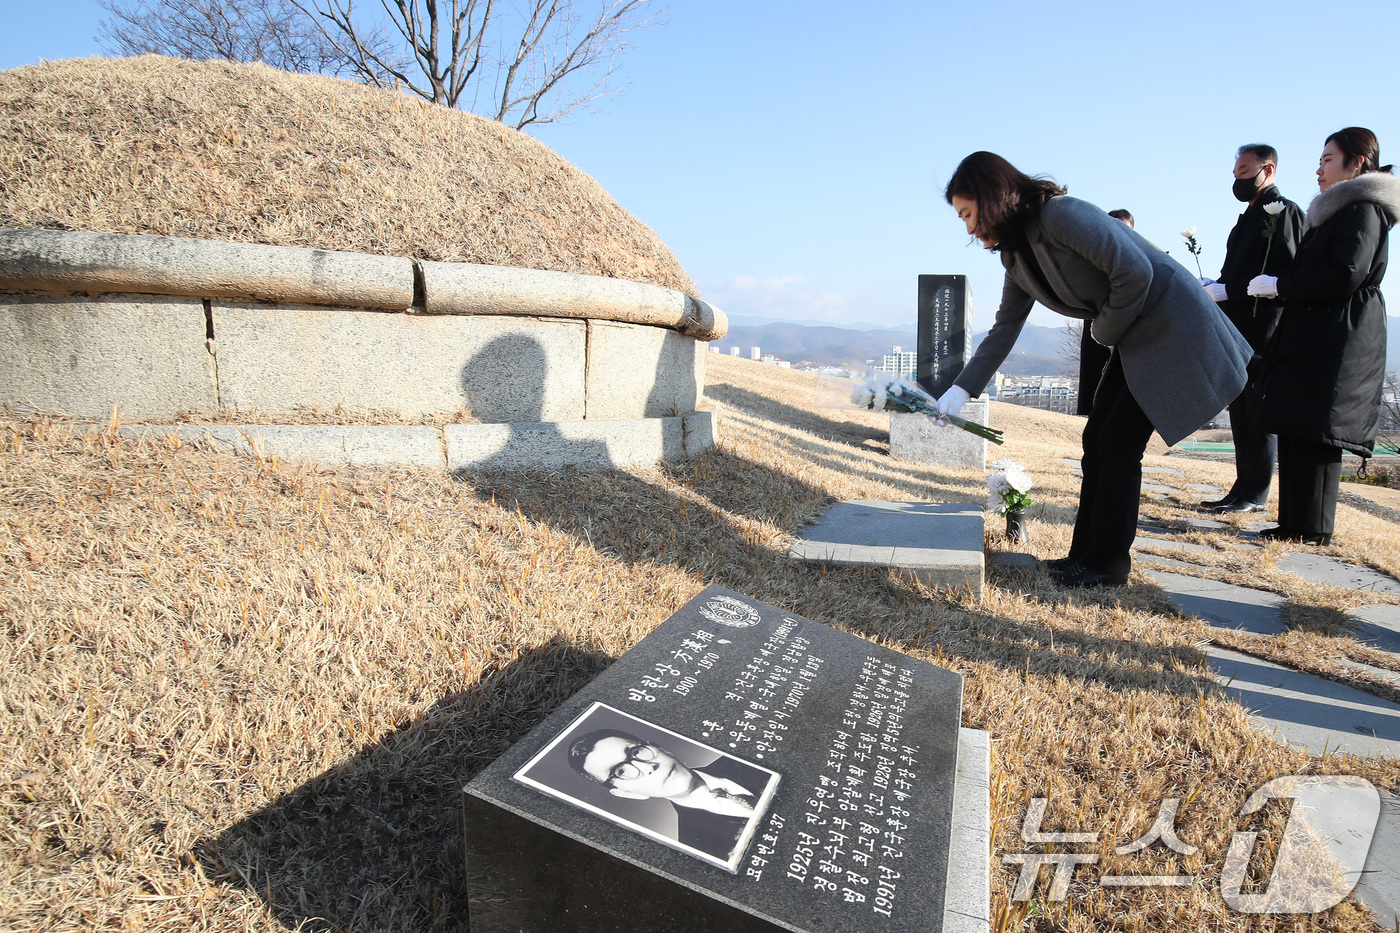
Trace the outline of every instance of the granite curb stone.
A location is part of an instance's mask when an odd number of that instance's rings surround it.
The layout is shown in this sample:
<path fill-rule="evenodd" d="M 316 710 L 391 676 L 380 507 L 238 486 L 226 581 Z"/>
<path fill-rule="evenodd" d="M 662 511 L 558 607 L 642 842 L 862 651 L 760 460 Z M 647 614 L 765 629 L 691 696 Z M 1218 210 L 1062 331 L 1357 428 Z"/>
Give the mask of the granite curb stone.
<path fill-rule="evenodd" d="M 428 426 L 386 425 L 269 425 L 253 424 L 125 426 L 120 435 L 134 439 L 160 439 L 173 436 L 185 443 L 207 442 L 236 454 L 318 462 L 329 465 L 402 466 L 455 471 L 480 469 L 572 466 L 589 469 L 650 467 L 661 461 L 691 457 L 715 446 L 717 424 L 713 412 L 697 412 L 681 417 L 610 422 L 578 422 Z"/>
<path fill-rule="evenodd" d="M 431 314 L 532 316 L 588 318 L 672 328 L 701 341 L 721 338 L 728 330 L 727 316 L 720 309 L 677 291 L 644 283 L 591 275 L 475 264 L 422 261 L 418 265 L 424 281 L 425 312 Z"/>
<path fill-rule="evenodd" d="M 404 311 L 412 305 L 414 271 L 410 259 L 349 252 L 159 236 L 33 229 L 0 229 L 0 291 L 157 294 L 211 299 L 226 298 Z"/>
<path fill-rule="evenodd" d="M 982 730 L 959 728 L 958 759 L 953 797 L 953 819 L 948 862 L 948 875 L 942 933 L 986 933 L 990 929 L 991 833 L 990 811 L 991 749 L 990 734 Z"/>
<path fill-rule="evenodd" d="M 329 465 L 404 466 L 444 469 L 441 429 L 425 426 L 394 426 L 356 425 L 348 426 L 244 425 L 153 425 L 121 428 L 120 435 L 134 439 L 176 437 L 185 443 L 207 442 L 236 454 L 296 460 L 309 460 Z"/>

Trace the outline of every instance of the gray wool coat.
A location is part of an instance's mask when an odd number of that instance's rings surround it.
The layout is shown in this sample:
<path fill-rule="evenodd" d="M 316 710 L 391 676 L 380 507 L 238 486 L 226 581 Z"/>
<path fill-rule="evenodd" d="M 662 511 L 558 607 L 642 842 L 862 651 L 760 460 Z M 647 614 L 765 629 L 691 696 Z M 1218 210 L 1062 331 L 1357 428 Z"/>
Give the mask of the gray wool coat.
<path fill-rule="evenodd" d="M 1229 405 L 1244 389 L 1251 348 L 1191 273 L 1126 225 L 1090 203 L 1060 195 L 1049 200 L 1025 227 L 1026 240 L 1045 282 L 1016 250 L 1000 254 L 1006 271 L 1002 300 L 991 330 L 954 383 L 975 396 L 982 391 L 1011 350 L 1035 302 L 1068 317 L 1092 321 L 1091 334 L 1098 343 L 1118 349 L 1129 390 L 1168 446 L 1184 439 Z"/>

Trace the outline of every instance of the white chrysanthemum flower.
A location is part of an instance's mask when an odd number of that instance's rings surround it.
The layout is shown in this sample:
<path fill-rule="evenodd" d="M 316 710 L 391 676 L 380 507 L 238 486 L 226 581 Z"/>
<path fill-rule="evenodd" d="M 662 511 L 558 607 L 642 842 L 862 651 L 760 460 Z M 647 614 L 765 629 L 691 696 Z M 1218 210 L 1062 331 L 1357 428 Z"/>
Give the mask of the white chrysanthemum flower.
<path fill-rule="evenodd" d="M 990 465 L 993 470 L 1005 470 L 1011 468 L 1019 468 L 1019 464 L 1009 459 L 1004 458 L 996 461 L 991 464 Z"/>
<path fill-rule="evenodd" d="M 1285 203 L 1281 201 L 1277 201 L 1264 205 L 1263 210 L 1270 215 L 1276 215 L 1282 212 L 1286 207 Z"/>
<path fill-rule="evenodd" d="M 1029 491 L 1035 485 L 1027 472 L 1018 466 L 1006 471 L 1005 476 L 1007 484 L 1015 491 L 1023 494 Z"/>
<path fill-rule="evenodd" d="M 1182 238 L 1190 239 L 1194 237 L 1197 227 L 1193 226 L 1182 231 L 1181 234 Z"/>
<path fill-rule="evenodd" d="M 988 488 L 993 495 L 1001 496 L 1013 490 L 1007 478 L 1007 474 L 1003 471 L 997 471 L 988 476 L 987 481 Z"/>
<path fill-rule="evenodd" d="M 861 408 L 870 408 L 874 399 L 874 394 L 868 386 L 860 386 L 853 391 L 851 398 L 852 403 Z"/>
<path fill-rule="evenodd" d="M 999 495 L 991 494 L 988 497 L 985 507 L 987 511 L 996 514 L 1003 514 L 1008 510 L 1005 502 Z"/>

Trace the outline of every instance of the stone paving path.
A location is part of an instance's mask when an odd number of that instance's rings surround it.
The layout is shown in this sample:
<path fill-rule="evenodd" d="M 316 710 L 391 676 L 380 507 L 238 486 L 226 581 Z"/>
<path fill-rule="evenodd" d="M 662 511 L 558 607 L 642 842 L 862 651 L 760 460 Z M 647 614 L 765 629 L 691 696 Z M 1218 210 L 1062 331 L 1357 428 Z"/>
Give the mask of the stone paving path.
<path fill-rule="evenodd" d="M 1287 744 L 1306 748 L 1314 755 L 1336 750 L 1369 757 L 1400 757 L 1400 706 L 1363 690 L 1220 647 L 1210 647 L 1206 653 L 1215 676 L 1250 713 L 1254 725 Z M 1138 560 L 1184 615 L 1197 617 L 1216 627 L 1268 637 L 1286 631 L 1283 612 L 1287 601 L 1276 594 L 1188 574 L 1210 569 L 1190 563 L 1192 553 L 1215 552 L 1213 548 L 1175 539 L 1169 529 L 1141 525 L 1135 545 Z M 1380 929 L 1400 929 L 1400 798 L 1382 792 L 1381 815 L 1355 895 L 1373 913 Z M 1315 582 L 1381 594 L 1400 594 L 1400 579 L 1326 555 L 1295 551 L 1280 558 L 1277 568 Z M 1381 604 L 1352 610 L 1358 642 L 1400 658 L 1400 606 Z M 1342 666 L 1400 686 L 1400 672 L 1345 659 Z M 1258 550 L 1257 532 L 1272 522 L 1251 523 L 1236 548 Z M 1143 484 L 1152 497 L 1167 495 L 1189 504 L 1189 497 L 1157 482 Z M 1191 528 L 1217 532 L 1229 526 L 1209 519 L 1187 519 Z M 1185 484 L 1183 491 L 1204 492 L 1203 484 Z M 1148 553 L 1145 549 L 1172 552 L 1174 558 Z"/>

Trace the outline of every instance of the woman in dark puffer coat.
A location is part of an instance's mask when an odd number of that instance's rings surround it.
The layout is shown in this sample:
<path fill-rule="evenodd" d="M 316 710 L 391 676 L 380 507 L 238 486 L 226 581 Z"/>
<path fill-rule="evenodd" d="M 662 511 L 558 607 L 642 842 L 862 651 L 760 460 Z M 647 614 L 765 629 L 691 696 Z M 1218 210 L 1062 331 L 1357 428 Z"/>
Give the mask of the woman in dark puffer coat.
<path fill-rule="evenodd" d="M 1307 210 L 1304 233 L 1289 274 L 1276 277 L 1261 275 L 1249 282 L 1248 294 L 1283 300 L 1284 309 L 1278 328 L 1266 350 L 1257 385 L 1263 429 L 1279 436 L 1279 526 L 1261 532 L 1261 537 L 1327 545 L 1335 529 L 1335 516 L 1343 450 L 1366 456 L 1372 453 L 1378 424 L 1386 351 L 1386 307 L 1379 287 L 1387 264 L 1389 230 L 1400 218 L 1400 180 L 1379 164 L 1379 148 L 1375 135 L 1365 128 L 1351 127 L 1328 136 L 1317 171 L 1321 191 Z"/>

